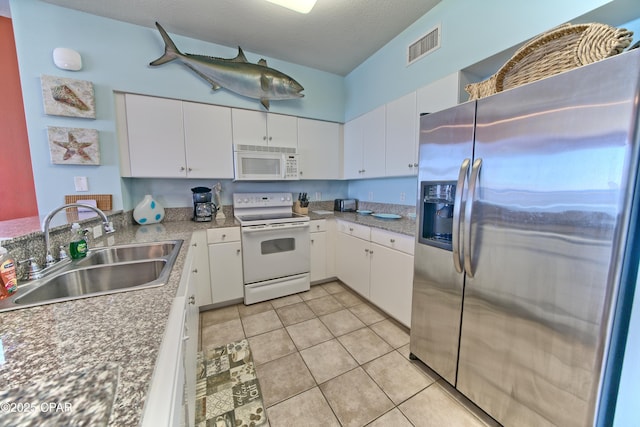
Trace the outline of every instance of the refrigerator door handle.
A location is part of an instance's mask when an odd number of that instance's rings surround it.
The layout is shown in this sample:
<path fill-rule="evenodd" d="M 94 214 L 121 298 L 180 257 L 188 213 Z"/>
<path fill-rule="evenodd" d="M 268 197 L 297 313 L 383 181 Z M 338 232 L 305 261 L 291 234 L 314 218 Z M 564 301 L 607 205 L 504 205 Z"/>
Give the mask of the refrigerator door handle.
<path fill-rule="evenodd" d="M 454 202 L 453 218 L 452 241 L 453 262 L 456 270 L 459 274 L 463 272 L 463 264 L 462 253 L 460 249 L 460 245 L 461 209 L 464 187 L 471 161 L 469 158 L 465 158 L 461 164 L 458 177 Z"/>
<path fill-rule="evenodd" d="M 472 267 L 471 240 L 471 223 L 473 206 L 477 184 L 477 182 L 482 164 L 482 158 L 477 158 L 473 164 L 469 182 L 468 197 L 465 206 L 465 210 L 463 243 L 464 265 L 467 276 L 473 278 L 474 274 Z"/>

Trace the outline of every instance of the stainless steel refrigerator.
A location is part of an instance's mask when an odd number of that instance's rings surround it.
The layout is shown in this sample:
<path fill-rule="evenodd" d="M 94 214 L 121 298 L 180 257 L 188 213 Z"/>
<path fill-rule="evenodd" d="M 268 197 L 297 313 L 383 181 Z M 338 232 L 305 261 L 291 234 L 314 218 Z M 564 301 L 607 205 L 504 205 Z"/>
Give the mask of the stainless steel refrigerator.
<path fill-rule="evenodd" d="M 625 328 L 624 295 L 634 290 L 639 248 L 630 231 L 636 228 L 638 203 L 635 199 L 639 151 L 638 120 L 640 49 L 524 86 L 421 117 L 418 217 L 418 236 L 416 244 L 410 350 L 413 357 L 420 359 L 496 420 L 506 426 L 568 426 L 607 425 L 609 398 L 615 399 L 616 375 L 615 359 L 622 351 L 617 343 Z"/>

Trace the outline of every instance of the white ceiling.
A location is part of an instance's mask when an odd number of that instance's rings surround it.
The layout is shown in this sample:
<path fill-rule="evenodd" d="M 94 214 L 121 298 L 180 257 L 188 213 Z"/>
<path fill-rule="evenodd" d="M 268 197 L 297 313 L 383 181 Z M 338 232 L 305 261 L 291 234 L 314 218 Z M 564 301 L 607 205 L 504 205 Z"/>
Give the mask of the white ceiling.
<path fill-rule="evenodd" d="M 261 0 L 43 0 L 49 3 L 155 29 L 154 22 L 158 21 L 168 32 L 231 47 L 240 46 L 247 51 L 341 75 L 347 74 L 442 0 L 319 0 L 310 13 L 303 15 Z M 7 4 L 8 0 L 0 0 L 0 15 Z M 214 52 L 187 52 L 213 55 Z"/>

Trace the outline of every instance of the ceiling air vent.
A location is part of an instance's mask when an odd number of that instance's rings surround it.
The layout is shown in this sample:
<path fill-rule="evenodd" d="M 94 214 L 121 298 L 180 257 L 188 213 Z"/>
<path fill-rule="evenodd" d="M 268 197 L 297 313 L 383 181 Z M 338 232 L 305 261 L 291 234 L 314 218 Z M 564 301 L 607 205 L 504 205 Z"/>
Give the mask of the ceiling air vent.
<path fill-rule="evenodd" d="M 408 47 L 407 65 L 411 65 L 411 64 L 437 49 L 440 47 L 440 40 L 441 26 L 439 25 L 432 29 L 426 34 Z"/>

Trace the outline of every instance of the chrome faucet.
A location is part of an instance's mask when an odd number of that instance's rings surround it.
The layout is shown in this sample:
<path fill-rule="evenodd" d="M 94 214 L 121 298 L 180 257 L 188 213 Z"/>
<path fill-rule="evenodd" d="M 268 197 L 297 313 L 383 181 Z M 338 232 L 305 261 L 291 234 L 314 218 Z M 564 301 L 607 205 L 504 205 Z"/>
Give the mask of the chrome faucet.
<path fill-rule="evenodd" d="M 49 245 L 50 238 L 49 235 L 49 231 L 50 223 L 55 214 L 62 210 L 72 207 L 84 208 L 92 210 L 102 217 L 104 231 L 108 234 L 116 231 L 113 225 L 109 220 L 104 212 L 98 208 L 91 205 L 78 203 L 69 203 L 71 204 L 66 204 L 55 209 L 48 213 L 43 221 L 43 230 L 45 243 L 46 257 L 45 261 L 47 266 L 51 266 L 56 262 L 51 253 Z"/>

